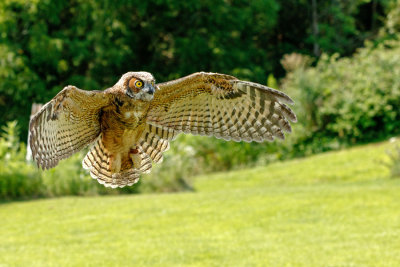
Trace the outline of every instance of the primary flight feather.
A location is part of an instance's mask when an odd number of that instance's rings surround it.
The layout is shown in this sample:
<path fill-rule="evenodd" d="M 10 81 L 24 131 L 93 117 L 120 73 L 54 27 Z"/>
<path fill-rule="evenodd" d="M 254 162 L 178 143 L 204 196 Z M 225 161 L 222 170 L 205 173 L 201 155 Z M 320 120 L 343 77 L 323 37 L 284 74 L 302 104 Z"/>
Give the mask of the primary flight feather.
<path fill-rule="evenodd" d="M 285 104 L 293 104 L 291 98 L 281 92 L 259 84 L 240 80 L 232 76 L 215 73 L 197 73 L 175 80 L 155 85 L 154 76 L 147 72 L 128 72 L 112 87 L 103 91 L 86 91 L 68 85 L 49 102 L 31 119 L 29 129 L 29 139 L 33 158 L 42 169 L 53 168 L 61 160 L 70 156 L 88 145 L 93 144 L 82 163 L 83 167 L 89 170 L 92 177 L 108 187 L 122 187 L 136 183 L 141 173 L 149 173 L 153 164 L 162 161 L 162 153 L 169 148 L 169 141 L 173 140 L 179 133 L 213 136 L 227 140 L 255 142 L 271 141 L 277 138 L 284 139 L 284 132 L 291 132 L 291 127 L 289 121 L 296 122 L 296 114 Z"/>

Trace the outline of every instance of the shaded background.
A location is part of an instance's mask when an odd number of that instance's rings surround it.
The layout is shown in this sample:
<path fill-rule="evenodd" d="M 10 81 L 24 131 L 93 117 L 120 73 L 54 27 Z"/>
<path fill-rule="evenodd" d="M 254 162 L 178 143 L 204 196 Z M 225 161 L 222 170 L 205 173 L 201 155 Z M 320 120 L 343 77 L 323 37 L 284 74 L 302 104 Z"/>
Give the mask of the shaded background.
<path fill-rule="evenodd" d="M 141 185 L 118 192 L 157 191 L 171 191 L 191 189 L 190 177 L 198 174 L 266 164 L 274 161 L 303 156 L 357 144 L 381 140 L 400 133 L 400 112 L 398 108 L 400 84 L 399 1 L 393 0 L 319 1 L 315 0 L 193 1 L 162 0 L 156 1 L 94 1 L 6 0 L 0 2 L 0 123 L 3 129 L 2 148 L 2 198 L 107 193 L 112 193 L 92 183 L 80 166 L 81 153 L 50 172 L 41 172 L 25 161 L 25 143 L 32 103 L 45 103 L 66 85 L 71 84 L 87 90 L 104 89 L 114 84 L 124 72 L 144 70 L 151 72 L 160 83 L 199 71 L 207 71 L 225 73 L 283 90 L 295 100 L 299 122 L 284 142 L 257 144 L 225 142 L 209 138 L 181 136 L 173 145 L 160 169 L 156 167 L 146 188 Z"/>
<path fill-rule="evenodd" d="M 280 62 L 284 54 L 296 52 L 318 58 L 322 53 L 331 54 L 338 53 L 342 56 L 349 56 L 368 39 L 373 40 L 384 23 L 394 1 L 389 0 L 325 1 L 302 1 L 259 0 L 253 1 L 165 1 L 52 1 L 38 0 L 32 1 L 6 0 L 0 3 L 0 47 L 1 69 L 0 100 L 1 124 L 16 119 L 23 125 L 27 125 L 32 102 L 46 102 L 68 83 L 89 90 L 107 88 L 115 83 L 122 74 L 128 71 L 143 70 L 151 72 L 161 82 L 199 71 L 206 71 L 226 73 L 264 84 L 270 74 L 282 79 L 286 73 Z M 26 126 L 21 135 L 26 136 Z"/>

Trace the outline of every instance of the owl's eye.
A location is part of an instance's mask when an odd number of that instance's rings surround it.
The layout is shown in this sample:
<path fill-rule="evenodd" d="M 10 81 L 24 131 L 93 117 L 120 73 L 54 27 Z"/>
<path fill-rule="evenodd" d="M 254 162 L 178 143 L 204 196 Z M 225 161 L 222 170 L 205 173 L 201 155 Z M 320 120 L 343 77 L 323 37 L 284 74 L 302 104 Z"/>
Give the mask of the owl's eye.
<path fill-rule="evenodd" d="M 136 80 L 135 83 L 135 87 L 140 88 L 143 86 L 143 82 L 138 80 Z"/>
<path fill-rule="evenodd" d="M 143 82 L 139 80 L 133 79 L 132 78 L 129 82 L 129 88 L 133 89 L 131 90 L 139 89 L 143 87 Z"/>

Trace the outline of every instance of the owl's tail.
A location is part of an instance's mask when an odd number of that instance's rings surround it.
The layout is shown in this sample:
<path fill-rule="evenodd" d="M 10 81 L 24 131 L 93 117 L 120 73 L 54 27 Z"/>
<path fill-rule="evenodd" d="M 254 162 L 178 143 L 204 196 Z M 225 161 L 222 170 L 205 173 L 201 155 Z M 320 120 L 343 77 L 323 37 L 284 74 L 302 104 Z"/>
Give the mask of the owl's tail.
<path fill-rule="evenodd" d="M 97 181 L 105 186 L 114 188 L 119 187 L 130 186 L 137 182 L 141 173 L 146 173 L 150 172 L 152 165 L 151 159 L 143 150 L 141 146 L 137 146 L 133 155 L 129 153 L 126 155 L 119 156 L 118 162 L 121 166 L 114 173 L 112 169 L 113 162 L 118 155 L 112 155 L 103 144 L 101 133 L 94 143 L 94 144 L 83 160 L 82 163 L 83 168 L 89 170 L 92 178 L 97 179 Z"/>

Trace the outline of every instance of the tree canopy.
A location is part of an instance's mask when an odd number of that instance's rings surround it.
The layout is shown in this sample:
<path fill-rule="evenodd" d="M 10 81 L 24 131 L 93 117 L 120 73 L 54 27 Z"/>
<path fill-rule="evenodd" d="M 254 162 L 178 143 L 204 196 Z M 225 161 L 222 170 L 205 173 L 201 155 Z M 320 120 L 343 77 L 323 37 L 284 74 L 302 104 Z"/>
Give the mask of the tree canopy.
<path fill-rule="evenodd" d="M 172 79 L 198 71 L 210 71 L 230 74 L 245 79 L 265 84 L 269 73 L 281 78 L 285 73 L 279 62 L 284 54 L 298 52 L 318 57 L 320 53 L 349 55 L 367 39 L 375 35 L 392 0 L 360 0 L 352 1 L 338 0 L 326 1 L 286 0 L 257 0 L 251 1 L 237 0 L 189 1 L 165 0 L 144 1 L 132 0 L 112 1 L 108 0 L 5 0 L 0 2 L 0 113 L 0 126 L 16 118 L 23 126 L 28 124 L 31 104 L 35 102 L 46 102 L 65 86 L 71 84 L 87 90 L 100 89 L 113 85 L 124 72 L 135 70 L 145 70 L 153 73 L 158 81 Z M 27 127 L 22 127 L 25 136 Z"/>

